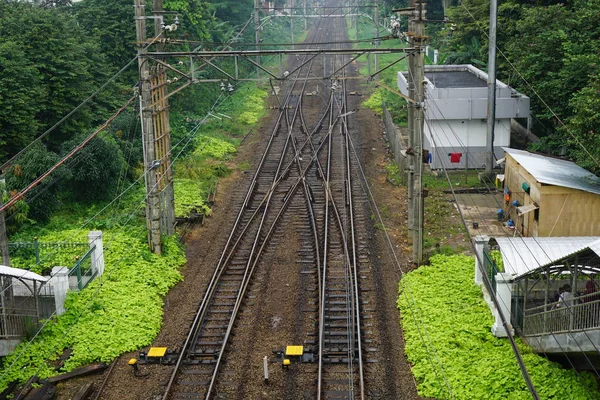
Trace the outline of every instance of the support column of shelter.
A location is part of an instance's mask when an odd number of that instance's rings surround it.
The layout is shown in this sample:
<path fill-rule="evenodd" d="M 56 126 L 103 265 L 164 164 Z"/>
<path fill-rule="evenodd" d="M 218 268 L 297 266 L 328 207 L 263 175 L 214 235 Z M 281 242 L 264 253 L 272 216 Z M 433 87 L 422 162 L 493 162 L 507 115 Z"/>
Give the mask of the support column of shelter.
<path fill-rule="evenodd" d="M 494 313 L 495 321 L 491 329 L 495 337 L 508 337 L 508 334 L 498 311 L 501 311 L 508 324 L 508 329 L 510 329 L 510 336 L 514 335 L 514 329 L 510 323 L 511 319 L 511 309 L 510 309 L 512 298 L 512 276 L 508 273 L 498 273 L 496 276 L 496 291 L 495 295 L 498 300 L 500 309 Z"/>
<path fill-rule="evenodd" d="M 488 248 L 489 237 L 484 235 L 479 235 L 474 238 L 475 248 L 475 277 L 474 279 L 476 284 L 480 286 L 483 284 L 483 272 L 486 268 L 485 261 L 485 253 Z"/>

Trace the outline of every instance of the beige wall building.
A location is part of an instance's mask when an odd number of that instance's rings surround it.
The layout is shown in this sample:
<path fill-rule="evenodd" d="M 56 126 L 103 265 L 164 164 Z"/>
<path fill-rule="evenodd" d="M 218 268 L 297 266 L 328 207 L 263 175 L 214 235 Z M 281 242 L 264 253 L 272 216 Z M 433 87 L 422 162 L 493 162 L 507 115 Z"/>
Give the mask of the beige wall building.
<path fill-rule="evenodd" d="M 600 178 L 571 162 L 560 159 L 504 147 L 506 161 L 504 179 L 505 196 L 504 211 L 507 219 L 512 219 L 516 228 L 524 236 L 540 237 L 559 236 L 600 236 Z"/>

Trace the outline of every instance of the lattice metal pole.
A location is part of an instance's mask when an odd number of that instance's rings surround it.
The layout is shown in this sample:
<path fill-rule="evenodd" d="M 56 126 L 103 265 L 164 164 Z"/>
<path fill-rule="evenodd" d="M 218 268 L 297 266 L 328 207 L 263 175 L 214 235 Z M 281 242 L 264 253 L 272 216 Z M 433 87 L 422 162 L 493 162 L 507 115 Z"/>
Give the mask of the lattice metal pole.
<path fill-rule="evenodd" d="M 155 65 L 156 70 L 153 76 L 151 88 L 152 92 L 152 111 L 155 135 L 155 157 L 160 163 L 156 171 L 159 196 L 161 223 L 161 234 L 170 235 L 174 233 L 174 224 L 175 220 L 174 209 L 174 193 L 171 162 L 171 136 L 169 116 L 169 107 L 167 98 L 168 94 L 168 81 L 165 67 L 159 64 Z M 154 24 L 155 30 L 155 37 L 162 35 L 164 22 L 162 18 L 156 18 Z M 163 0 L 154 0 L 154 14 L 158 16 L 162 16 Z M 160 43 L 156 45 L 158 51 L 162 51 L 165 45 Z"/>
<path fill-rule="evenodd" d="M 144 56 L 146 52 L 146 27 L 145 0 L 134 0 L 135 10 L 136 33 L 139 71 L 140 109 L 143 141 L 144 165 L 146 192 L 147 196 L 146 203 L 146 215 L 149 247 L 151 251 L 157 254 L 161 254 L 162 250 L 160 226 L 160 208 L 156 175 L 154 171 L 156 158 L 155 153 L 155 136 L 153 119 L 151 106 L 152 102 L 151 87 L 148 59 Z"/>

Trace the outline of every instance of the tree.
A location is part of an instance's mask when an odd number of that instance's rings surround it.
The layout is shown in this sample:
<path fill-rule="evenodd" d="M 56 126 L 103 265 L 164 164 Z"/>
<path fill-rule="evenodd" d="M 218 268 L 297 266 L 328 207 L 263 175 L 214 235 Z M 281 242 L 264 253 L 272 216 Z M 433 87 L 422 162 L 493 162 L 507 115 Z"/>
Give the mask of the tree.
<path fill-rule="evenodd" d="M 135 40 L 135 26 L 133 18 L 134 13 L 133 6 L 133 0 L 85 0 L 74 4 L 72 9 L 81 27 L 85 30 L 87 34 L 98 39 L 101 52 L 106 55 L 111 70 L 115 72 L 124 66 L 136 55 Z M 137 70 L 132 67 L 132 72 L 127 75 L 130 81 L 137 77 Z"/>
<path fill-rule="evenodd" d="M 0 44 L 0 159 L 6 160 L 9 155 L 13 155 L 33 139 L 38 128 L 38 123 L 34 117 L 40 110 L 44 92 L 40 84 L 41 77 L 38 70 L 26 57 L 20 45 L 12 41 L 7 41 Z"/>
<path fill-rule="evenodd" d="M 107 79 L 107 72 L 102 67 L 104 61 L 96 43 L 85 34 L 67 8 L 40 8 L 27 3 L 10 3 L 2 2 L 0 8 L 3 17 L 0 21 L 0 37 L 19 45 L 25 55 L 28 63 L 35 66 L 39 72 L 40 102 L 35 118 L 41 129 L 50 127 L 79 104 L 91 93 L 90 89 L 98 86 Z M 58 148 L 61 143 L 73 134 L 87 129 L 91 123 L 103 118 L 105 112 L 103 102 L 96 102 L 86 106 L 52 133 L 48 142 L 54 148 Z"/>
<path fill-rule="evenodd" d="M 69 164 L 70 173 L 66 185 L 70 190 L 74 200 L 88 202 L 107 199 L 114 195 L 121 173 L 124 169 L 125 163 L 123 155 L 114 139 L 108 135 L 95 137 L 73 156 L 73 161 Z M 65 143 L 62 152 L 67 153 L 85 139 L 87 135 L 80 135 L 72 140 Z"/>
<path fill-rule="evenodd" d="M 38 141 L 28 149 L 5 173 L 7 190 L 13 195 L 22 190 L 57 163 L 60 158 L 55 153 L 48 151 L 46 147 Z M 29 216 L 39 221 L 46 221 L 58 207 L 60 203 L 58 196 L 61 190 L 61 185 L 64 179 L 68 178 L 69 172 L 66 167 L 61 166 L 51 175 L 26 194 L 25 199 L 30 208 Z"/>
<path fill-rule="evenodd" d="M 561 129 L 561 133 L 567 138 L 570 149 L 569 154 L 573 159 L 578 160 L 578 164 L 585 168 L 590 170 L 600 176 L 600 75 L 595 75 L 589 85 L 574 95 L 569 103 L 573 111 L 573 115 L 567 120 L 565 127 Z"/>
<path fill-rule="evenodd" d="M 230 26 L 238 26 L 244 24 L 252 15 L 254 4 L 253 0 L 213 0 L 207 2 L 210 3 L 210 9 L 214 12 L 214 16 L 220 20 L 227 21 Z"/>

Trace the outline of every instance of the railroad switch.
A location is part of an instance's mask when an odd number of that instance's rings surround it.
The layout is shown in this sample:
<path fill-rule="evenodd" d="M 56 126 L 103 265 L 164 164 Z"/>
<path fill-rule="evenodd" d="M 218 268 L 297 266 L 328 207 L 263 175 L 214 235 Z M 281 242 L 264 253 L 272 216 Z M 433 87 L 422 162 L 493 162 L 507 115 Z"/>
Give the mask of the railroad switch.
<path fill-rule="evenodd" d="M 283 367 L 286 368 L 293 362 L 296 363 L 311 363 L 315 361 L 315 357 L 314 353 L 310 349 L 306 349 L 302 346 L 288 346 L 283 350 L 274 350 L 275 359 L 277 362 L 281 362 Z"/>
<path fill-rule="evenodd" d="M 175 364 L 178 358 L 179 354 L 174 351 L 168 351 L 166 347 L 152 347 L 146 352 L 140 352 L 139 355 L 138 363 L 143 364 L 158 364 L 171 365 Z"/>
<path fill-rule="evenodd" d="M 131 358 L 128 362 L 129 365 L 132 366 L 133 371 L 133 375 L 137 377 L 144 377 L 148 375 L 147 373 L 142 373 L 139 368 L 138 364 L 138 360 L 135 358 Z"/>

